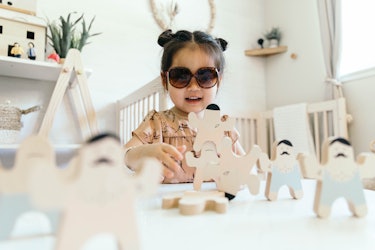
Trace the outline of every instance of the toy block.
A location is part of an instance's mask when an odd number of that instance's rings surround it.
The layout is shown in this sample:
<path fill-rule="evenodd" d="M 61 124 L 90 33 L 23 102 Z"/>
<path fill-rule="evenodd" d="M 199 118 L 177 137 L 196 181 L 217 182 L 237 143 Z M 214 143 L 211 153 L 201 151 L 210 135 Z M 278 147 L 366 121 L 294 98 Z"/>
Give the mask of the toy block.
<path fill-rule="evenodd" d="M 267 172 L 266 186 L 265 191 L 265 195 L 268 200 L 273 201 L 277 199 L 279 189 L 286 184 L 288 186 L 290 194 L 294 199 L 299 199 L 303 197 L 303 192 L 301 182 L 302 177 L 300 172 L 300 168 L 295 151 L 292 143 L 288 140 L 282 140 L 274 143 L 272 149 L 272 158 L 266 165 L 265 162 L 267 160 L 260 160 L 263 171 Z"/>
<path fill-rule="evenodd" d="M 143 158 L 139 160 L 137 168 L 140 171 L 133 175 L 127 172 L 123 165 L 123 152 L 118 137 L 108 134 L 99 134 L 83 145 L 71 162 L 68 167 L 75 171 L 69 170 L 67 174 L 60 171 L 47 171 L 40 169 L 34 172 L 31 181 L 32 197 L 37 206 L 43 209 L 51 207 L 60 207 L 64 215 L 61 221 L 56 243 L 56 250 L 69 249 L 80 249 L 89 238 L 103 232 L 112 233 L 118 241 L 118 245 L 123 249 L 140 249 L 135 209 L 135 199 L 141 195 L 148 195 L 155 192 L 158 185 L 161 168 L 160 162 L 155 159 Z M 49 191 L 42 191 L 46 188 L 43 183 L 48 179 Z M 59 195 L 59 199 L 51 197 Z"/>
<path fill-rule="evenodd" d="M 221 140 L 225 135 L 225 131 L 232 131 L 234 127 L 235 120 L 229 117 L 222 118 L 220 114 L 220 108 L 215 104 L 211 104 L 207 106 L 202 119 L 198 118 L 196 114 L 192 112 L 188 115 L 189 124 L 194 128 L 197 128 L 198 132 L 194 142 L 193 148 L 195 152 L 199 152 L 206 141 L 212 141 L 216 145 L 220 144 Z"/>
<path fill-rule="evenodd" d="M 364 217 L 367 213 L 367 207 L 363 190 L 362 179 L 375 177 L 375 154 L 369 154 L 361 153 L 358 157 L 356 162 L 354 158 L 354 151 L 350 143 L 347 139 L 339 137 L 331 137 L 324 142 L 322 149 L 322 160 L 318 168 L 315 173 L 317 177 L 317 182 L 314 203 L 314 212 L 321 218 L 327 218 L 331 212 L 331 207 L 335 200 L 341 197 L 345 198 L 348 204 L 350 212 L 357 217 Z M 309 162 L 302 159 L 302 164 Z M 306 168 L 309 166 L 301 165 Z"/>
<path fill-rule="evenodd" d="M 179 212 L 183 215 L 194 215 L 199 214 L 205 211 L 210 210 L 214 211 L 218 213 L 225 213 L 227 210 L 228 200 L 225 196 L 224 192 L 214 191 L 187 191 L 182 194 L 178 194 L 170 195 L 163 197 L 162 204 L 162 209 L 179 208 Z"/>
<path fill-rule="evenodd" d="M 30 192 L 28 184 L 31 173 L 38 168 L 44 168 L 57 169 L 55 158 L 55 154 L 51 145 L 47 139 L 43 137 L 34 136 L 30 136 L 21 143 L 16 153 L 15 164 L 11 169 L 0 168 L 0 240 L 7 239 L 10 235 L 16 221 L 23 213 L 38 209 L 32 202 L 30 196 Z M 59 210 L 49 209 L 44 212 L 50 223 L 52 231 L 51 233 L 55 233 L 58 223 L 60 214 Z"/>

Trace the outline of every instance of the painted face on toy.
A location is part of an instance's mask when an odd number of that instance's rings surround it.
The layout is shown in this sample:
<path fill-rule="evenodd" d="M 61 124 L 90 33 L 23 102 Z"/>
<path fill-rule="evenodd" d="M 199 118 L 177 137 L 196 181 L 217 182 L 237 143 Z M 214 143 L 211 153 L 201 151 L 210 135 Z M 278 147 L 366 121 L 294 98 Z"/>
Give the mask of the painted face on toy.
<path fill-rule="evenodd" d="M 339 141 L 336 141 L 329 146 L 329 155 L 331 159 L 340 160 L 347 160 L 354 159 L 352 146 L 348 145 L 347 145 Z"/>
<path fill-rule="evenodd" d="M 93 142 L 86 146 L 82 153 L 82 161 L 89 166 L 96 167 L 103 166 L 110 167 L 121 166 L 121 160 L 120 162 L 122 151 L 119 142 L 114 139 L 109 137 L 99 140 L 101 141 Z"/>
<path fill-rule="evenodd" d="M 278 145 L 276 149 L 277 151 L 276 150 L 277 155 L 282 157 L 285 156 L 287 157 L 292 156 L 294 155 L 294 151 L 293 146 L 290 142 L 285 140 L 286 141 L 281 141 Z"/>

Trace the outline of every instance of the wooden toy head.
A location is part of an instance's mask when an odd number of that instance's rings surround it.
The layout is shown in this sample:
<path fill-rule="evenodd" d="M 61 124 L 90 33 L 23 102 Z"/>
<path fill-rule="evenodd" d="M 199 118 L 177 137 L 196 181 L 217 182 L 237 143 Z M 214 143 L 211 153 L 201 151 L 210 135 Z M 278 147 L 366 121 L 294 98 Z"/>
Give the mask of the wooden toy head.
<path fill-rule="evenodd" d="M 336 137 L 334 138 L 330 138 L 324 143 L 323 148 L 322 163 L 326 166 L 327 170 L 334 179 L 338 181 L 344 181 L 350 179 L 358 169 L 357 168 L 355 162 L 353 149 L 349 141 L 344 138 L 340 137 Z"/>
<path fill-rule="evenodd" d="M 281 140 L 279 141 L 275 141 L 272 148 L 272 155 L 271 160 L 281 159 L 283 158 L 288 159 L 286 158 L 291 158 L 295 159 L 296 157 L 296 155 L 294 147 L 292 143 L 288 140 Z"/>

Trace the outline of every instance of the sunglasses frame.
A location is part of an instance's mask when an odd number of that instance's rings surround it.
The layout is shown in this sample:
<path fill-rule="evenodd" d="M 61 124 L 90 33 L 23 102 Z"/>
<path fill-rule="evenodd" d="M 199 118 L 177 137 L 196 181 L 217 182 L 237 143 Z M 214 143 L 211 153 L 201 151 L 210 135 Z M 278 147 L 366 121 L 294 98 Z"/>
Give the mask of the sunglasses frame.
<path fill-rule="evenodd" d="M 215 67 L 204 67 L 200 68 L 193 74 L 189 68 L 183 67 L 176 67 L 169 69 L 170 70 L 164 72 L 166 78 L 167 84 L 169 84 L 175 88 L 181 89 L 185 88 L 189 86 L 193 77 L 195 78 L 197 83 L 199 87 L 205 89 L 209 89 L 213 87 L 219 83 L 220 81 L 220 75 L 218 69 Z M 186 85 L 182 87 L 178 87 L 171 83 L 169 75 L 169 72 L 174 69 L 181 69 L 188 70 L 190 73 L 190 77 L 191 77 L 189 81 Z M 198 71 L 202 70 L 203 69 L 208 69 L 213 70 L 216 72 L 217 78 L 216 82 L 213 85 L 209 87 L 202 86 L 199 81 L 196 75 Z"/>

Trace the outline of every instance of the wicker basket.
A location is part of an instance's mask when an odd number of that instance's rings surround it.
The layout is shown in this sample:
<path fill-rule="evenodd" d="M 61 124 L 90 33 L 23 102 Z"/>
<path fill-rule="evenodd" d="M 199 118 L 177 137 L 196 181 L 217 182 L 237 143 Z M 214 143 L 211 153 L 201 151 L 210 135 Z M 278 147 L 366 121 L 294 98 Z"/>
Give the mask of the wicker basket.
<path fill-rule="evenodd" d="M 36 111 L 40 110 L 40 106 L 35 106 L 25 110 L 22 110 L 16 107 L 15 107 L 8 104 L 4 105 L 0 105 L 0 143 L 4 144 L 15 143 L 19 135 L 20 131 L 22 127 L 21 118 L 22 115 L 30 113 Z"/>

